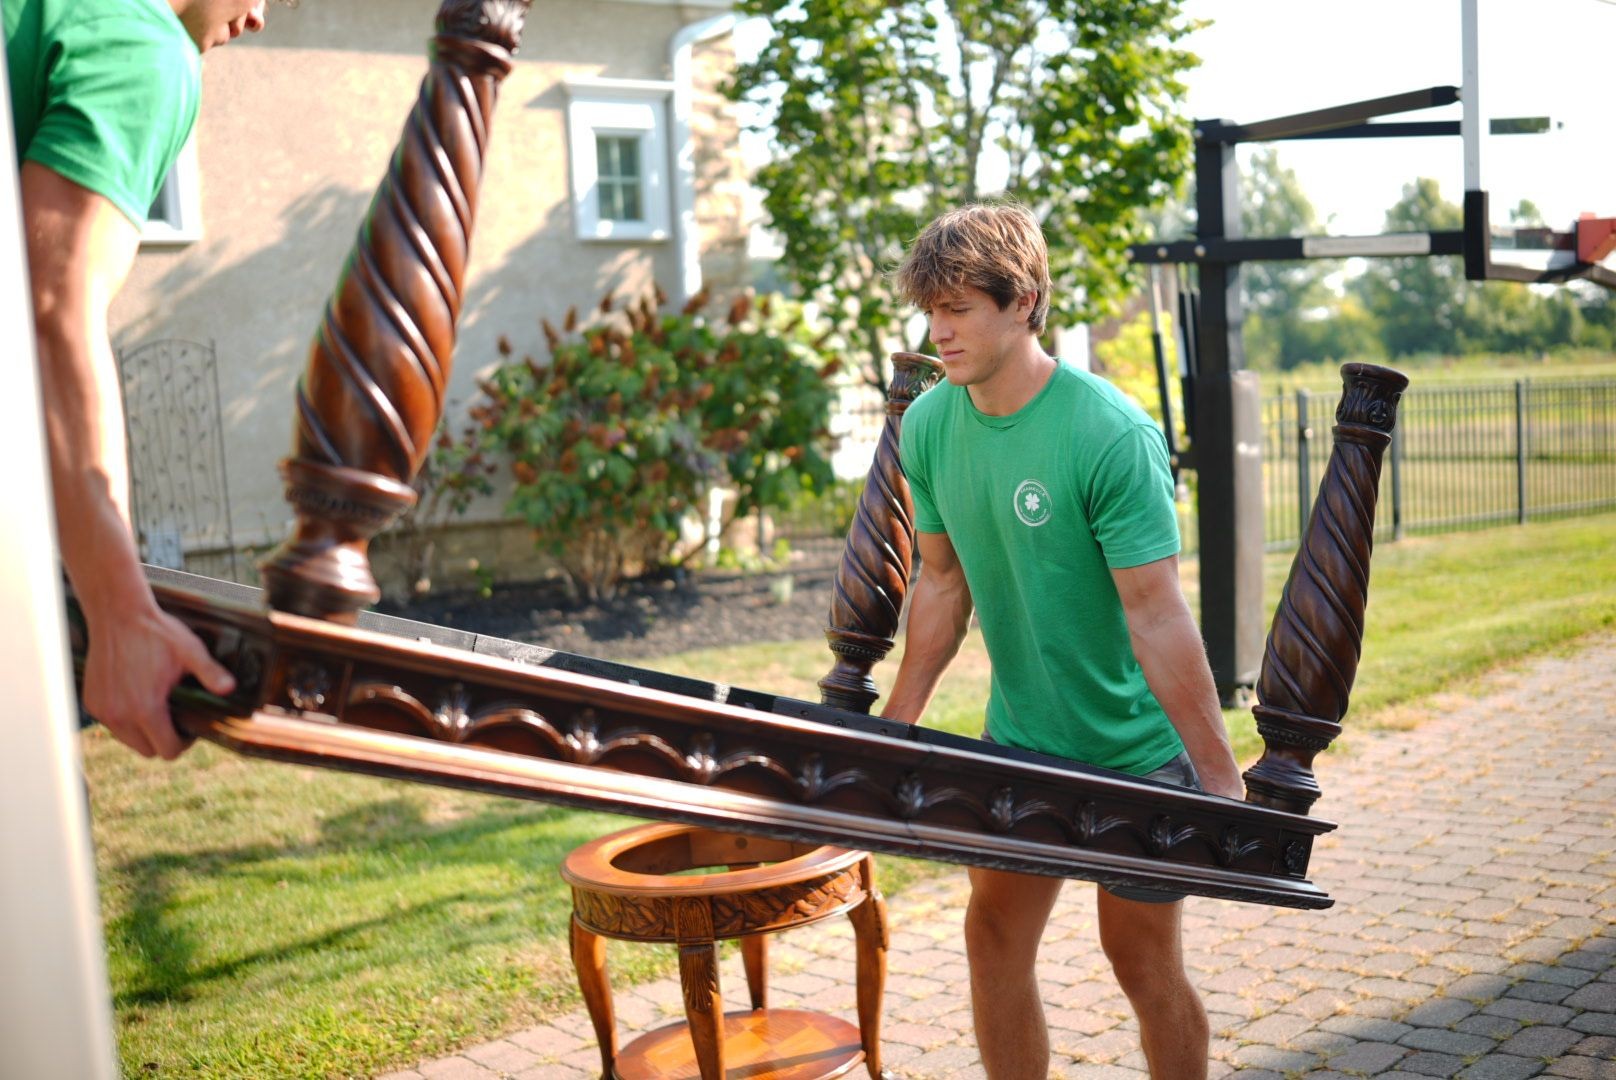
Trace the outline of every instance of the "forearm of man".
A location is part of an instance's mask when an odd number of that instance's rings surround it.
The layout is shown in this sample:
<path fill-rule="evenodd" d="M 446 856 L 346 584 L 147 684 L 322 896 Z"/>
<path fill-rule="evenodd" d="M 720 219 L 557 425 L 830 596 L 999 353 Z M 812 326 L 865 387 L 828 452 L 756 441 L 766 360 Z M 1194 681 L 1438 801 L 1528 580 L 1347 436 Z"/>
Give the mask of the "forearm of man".
<path fill-rule="evenodd" d="M 968 631 L 973 605 L 964 574 L 945 536 L 940 543 L 923 538 L 942 534 L 922 534 L 923 569 L 911 594 L 904 653 L 882 716 L 912 724 L 920 720 L 952 659 L 956 656 Z"/>
<path fill-rule="evenodd" d="M 81 698 L 85 709 L 137 753 L 173 758 L 187 745 L 172 725 L 167 703 L 168 692 L 185 673 L 195 674 L 213 693 L 229 693 L 235 681 L 187 627 L 161 610 L 144 578 L 129 521 L 127 460 L 118 373 L 107 335 L 107 309 L 132 264 L 139 233 L 110 202 L 32 161 L 21 169 L 21 187 L 39 365 L 60 551 L 90 631 Z"/>
<path fill-rule="evenodd" d="M 1176 558 L 1143 570 L 1143 576 L 1125 582 L 1128 571 L 1116 572 L 1127 618 L 1132 647 L 1147 682 L 1183 742 L 1206 792 L 1236 799 L 1243 798 L 1244 788 L 1222 717 L 1222 712 L 1198 629 L 1178 586 Z"/>
<path fill-rule="evenodd" d="M 104 318 L 72 302 L 49 302 L 39 311 L 36 330 L 53 489 L 62 558 L 81 604 L 93 622 L 99 614 L 128 612 L 152 605 L 131 530 L 127 499 L 128 475 L 120 397 L 115 382 L 116 368 L 107 339 Z"/>

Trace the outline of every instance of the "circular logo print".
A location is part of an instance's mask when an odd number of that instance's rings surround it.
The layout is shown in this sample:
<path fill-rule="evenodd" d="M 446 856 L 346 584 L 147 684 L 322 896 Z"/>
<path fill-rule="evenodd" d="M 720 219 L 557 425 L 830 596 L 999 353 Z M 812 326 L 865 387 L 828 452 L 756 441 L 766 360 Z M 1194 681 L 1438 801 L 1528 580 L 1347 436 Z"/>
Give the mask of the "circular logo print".
<path fill-rule="evenodd" d="M 1029 479 L 1024 481 L 1017 487 L 1014 497 L 1014 507 L 1016 515 L 1023 524 L 1032 527 L 1040 526 L 1049 521 L 1052 511 L 1052 501 L 1046 488 L 1036 480 Z"/>

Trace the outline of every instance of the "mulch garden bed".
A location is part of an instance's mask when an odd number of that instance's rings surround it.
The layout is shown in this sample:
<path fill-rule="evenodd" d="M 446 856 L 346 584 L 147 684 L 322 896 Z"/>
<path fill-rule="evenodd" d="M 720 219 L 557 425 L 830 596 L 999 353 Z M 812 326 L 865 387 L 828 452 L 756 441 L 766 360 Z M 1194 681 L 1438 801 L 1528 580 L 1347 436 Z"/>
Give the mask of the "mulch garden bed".
<path fill-rule="evenodd" d="M 758 642 L 803 640 L 821 635 L 827 622 L 834 572 L 832 568 L 781 573 L 666 573 L 630 582 L 614 600 L 598 603 L 577 603 L 559 580 L 495 585 L 488 598 L 471 591 L 435 593 L 407 605 L 383 605 L 377 610 L 407 618 L 611 660 L 627 661 L 700 649 Z"/>

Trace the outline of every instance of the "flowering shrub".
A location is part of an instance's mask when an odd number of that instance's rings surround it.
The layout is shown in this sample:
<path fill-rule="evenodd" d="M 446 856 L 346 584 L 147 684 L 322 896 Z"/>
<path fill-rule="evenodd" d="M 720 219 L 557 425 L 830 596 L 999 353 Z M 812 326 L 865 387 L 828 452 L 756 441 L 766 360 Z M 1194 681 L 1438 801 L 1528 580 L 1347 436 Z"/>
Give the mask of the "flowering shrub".
<path fill-rule="evenodd" d="M 705 298 L 698 296 L 678 314 L 663 314 L 661 290 L 617 310 L 609 293 L 590 325 L 579 327 L 576 312 L 569 312 L 561 330 L 543 320 L 551 361 L 511 360 L 512 348 L 501 338 L 502 365 L 481 384 L 484 397 L 471 410 L 484 454 L 507 464 L 516 483 L 508 507 L 534 527 L 536 542 L 554 554 L 582 597 L 610 597 L 628 574 L 670 559 L 685 514 L 699 510 L 710 487 L 723 484 L 737 493 L 730 516 L 784 505 L 799 493 L 830 484 L 828 417 L 834 391 L 826 384 L 841 362 L 822 363 L 794 305 L 767 299 L 754 310 L 743 296 L 716 325 L 699 313 Z"/>

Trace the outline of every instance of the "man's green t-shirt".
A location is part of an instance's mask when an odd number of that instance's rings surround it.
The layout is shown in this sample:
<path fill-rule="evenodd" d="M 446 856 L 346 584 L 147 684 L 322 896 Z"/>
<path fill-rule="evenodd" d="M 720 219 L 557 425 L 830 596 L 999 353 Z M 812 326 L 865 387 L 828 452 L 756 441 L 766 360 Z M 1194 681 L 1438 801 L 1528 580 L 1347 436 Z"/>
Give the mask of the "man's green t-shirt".
<path fill-rule="evenodd" d="M 178 156 L 196 120 L 200 98 L 200 53 L 165 0 L 2 0 L 16 153 L 19 161 L 32 160 L 107 198 L 138 226 L 143 225 L 165 177 Z"/>
<path fill-rule="evenodd" d="M 996 741 L 1137 775 L 1157 769 L 1183 750 L 1183 744 L 1148 686 L 1132 651 L 1126 618 L 1110 572 L 1178 554 L 1180 545 L 1165 438 L 1150 417 L 1104 380 L 1062 361 L 1041 392 L 1014 414 L 998 417 L 978 412 L 965 388 L 943 383 L 924 393 L 908 408 L 901 429 L 901 458 L 912 492 L 918 530 L 946 533 L 961 561 L 993 666 L 986 730 Z"/>

